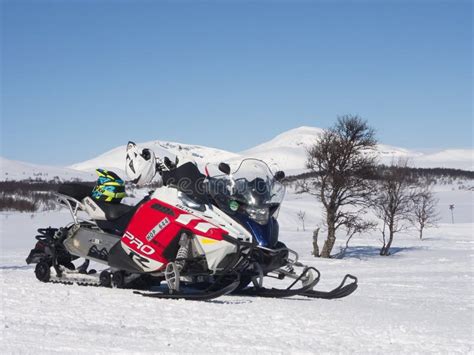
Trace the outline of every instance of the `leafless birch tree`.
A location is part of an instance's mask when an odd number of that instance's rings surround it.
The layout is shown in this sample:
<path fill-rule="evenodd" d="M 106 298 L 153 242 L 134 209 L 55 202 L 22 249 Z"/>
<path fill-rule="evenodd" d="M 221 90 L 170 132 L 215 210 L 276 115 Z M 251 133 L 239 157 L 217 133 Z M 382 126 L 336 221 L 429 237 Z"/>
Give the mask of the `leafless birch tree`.
<path fill-rule="evenodd" d="M 378 194 L 374 201 L 374 207 L 376 214 L 383 222 L 382 236 L 383 245 L 380 251 L 380 255 L 390 255 L 390 249 L 395 234 L 407 228 L 409 223 L 412 219 L 414 189 L 415 185 L 410 179 L 407 169 L 407 160 L 400 160 L 395 164 L 381 171 L 378 186 Z"/>
<path fill-rule="evenodd" d="M 307 167 L 317 173 L 316 177 L 312 180 L 300 184 L 300 190 L 315 196 L 323 205 L 327 230 L 327 236 L 321 252 L 321 257 L 329 258 L 336 240 L 336 233 L 340 227 L 348 227 L 355 216 L 359 216 L 363 207 L 369 204 L 372 191 L 372 184 L 368 177 L 373 174 L 375 162 L 375 156 L 370 152 L 375 148 L 376 142 L 374 130 L 368 126 L 367 122 L 363 120 L 359 116 L 349 115 L 338 117 L 336 124 L 322 133 L 313 146 L 308 149 Z"/>
<path fill-rule="evenodd" d="M 414 194 L 413 199 L 413 211 L 412 222 L 419 232 L 419 237 L 421 241 L 423 237 L 423 232 L 425 228 L 429 227 L 436 226 L 436 222 L 439 220 L 439 216 L 437 210 L 438 199 L 434 196 L 433 192 L 427 185 L 420 187 L 418 191 Z"/>

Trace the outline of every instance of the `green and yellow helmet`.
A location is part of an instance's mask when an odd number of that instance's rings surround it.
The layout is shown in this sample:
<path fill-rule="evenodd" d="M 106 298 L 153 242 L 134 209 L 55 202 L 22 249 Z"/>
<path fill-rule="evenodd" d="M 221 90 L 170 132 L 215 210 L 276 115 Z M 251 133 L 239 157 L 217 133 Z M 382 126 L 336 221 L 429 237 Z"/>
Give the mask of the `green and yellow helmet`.
<path fill-rule="evenodd" d="M 96 171 L 99 176 L 96 185 L 92 191 L 92 196 L 95 200 L 108 202 L 115 203 L 119 203 L 126 196 L 125 189 L 125 183 L 118 175 L 111 171 L 108 171 L 104 169 L 96 169 Z"/>

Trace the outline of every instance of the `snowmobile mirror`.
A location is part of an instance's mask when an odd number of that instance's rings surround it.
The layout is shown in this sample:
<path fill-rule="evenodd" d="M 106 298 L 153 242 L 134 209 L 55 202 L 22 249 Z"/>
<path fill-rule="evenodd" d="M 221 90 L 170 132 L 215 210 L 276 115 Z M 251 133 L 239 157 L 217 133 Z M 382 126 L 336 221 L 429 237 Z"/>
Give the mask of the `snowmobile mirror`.
<path fill-rule="evenodd" d="M 282 171 L 277 171 L 274 175 L 275 180 L 278 181 L 282 181 L 285 177 L 285 173 Z"/>
<path fill-rule="evenodd" d="M 218 169 L 222 172 L 227 175 L 230 175 L 231 170 L 229 165 L 227 163 L 221 162 L 218 167 Z"/>

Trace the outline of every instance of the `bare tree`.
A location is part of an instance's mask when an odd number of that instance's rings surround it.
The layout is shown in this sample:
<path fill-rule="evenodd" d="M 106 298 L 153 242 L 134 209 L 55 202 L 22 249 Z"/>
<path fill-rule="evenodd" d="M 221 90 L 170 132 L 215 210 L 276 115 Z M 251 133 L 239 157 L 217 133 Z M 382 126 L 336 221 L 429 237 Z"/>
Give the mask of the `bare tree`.
<path fill-rule="evenodd" d="M 321 252 L 321 257 L 329 258 L 336 240 L 336 232 L 341 227 L 348 227 L 355 216 L 360 214 L 362 207 L 367 205 L 370 200 L 371 184 L 367 177 L 372 175 L 375 163 L 375 155 L 370 152 L 376 145 L 374 130 L 368 126 L 367 122 L 357 116 L 345 115 L 338 118 L 337 123 L 331 128 L 324 131 L 313 146 L 308 149 L 307 167 L 317 173 L 313 180 L 302 183 L 299 189 L 314 196 L 323 204 L 325 216 L 325 222 L 327 229 L 327 236 Z"/>
<path fill-rule="evenodd" d="M 368 221 L 363 219 L 359 216 L 355 215 L 350 221 L 349 219 L 346 228 L 346 242 L 337 255 L 338 258 L 343 258 L 349 246 L 350 241 L 355 235 L 363 233 L 376 228 L 377 223 L 373 221 Z"/>
<path fill-rule="evenodd" d="M 439 219 L 439 215 L 436 208 L 438 203 L 438 199 L 434 195 L 432 190 L 428 186 L 424 185 L 413 195 L 413 211 L 412 222 L 418 230 L 420 241 L 423 237 L 423 232 L 425 228 L 429 227 L 436 226 L 436 223 Z"/>
<path fill-rule="evenodd" d="M 395 164 L 381 170 L 377 196 L 374 201 L 374 207 L 376 214 L 383 222 L 382 236 L 383 238 L 383 245 L 380 251 L 380 255 L 390 255 L 390 249 L 395 234 L 407 228 L 412 218 L 412 205 L 414 193 L 413 189 L 415 186 L 408 174 L 406 160 L 400 160 Z M 388 237 L 386 234 L 386 229 L 388 229 Z"/>
<path fill-rule="evenodd" d="M 304 232 L 305 230 L 305 211 L 300 210 L 297 214 L 298 219 L 302 222 L 302 226 Z"/>

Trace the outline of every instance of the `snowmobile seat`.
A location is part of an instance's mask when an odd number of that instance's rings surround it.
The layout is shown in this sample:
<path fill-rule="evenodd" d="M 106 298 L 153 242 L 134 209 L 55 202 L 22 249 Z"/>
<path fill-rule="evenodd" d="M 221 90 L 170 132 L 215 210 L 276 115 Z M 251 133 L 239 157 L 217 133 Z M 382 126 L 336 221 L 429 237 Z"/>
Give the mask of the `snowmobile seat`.
<path fill-rule="evenodd" d="M 59 186 L 58 193 L 69 196 L 81 202 L 85 197 L 90 197 L 94 186 L 92 185 L 77 183 L 67 183 Z M 105 214 L 107 220 L 114 220 L 120 217 L 136 207 L 118 203 L 113 203 L 101 201 L 93 200 L 100 208 Z"/>
<path fill-rule="evenodd" d="M 67 183 L 59 186 L 58 193 L 69 196 L 81 202 L 84 198 L 91 196 L 92 191 L 94 187 L 93 185 L 77 183 Z M 118 203 L 113 203 L 101 201 L 93 200 L 100 208 L 104 213 L 107 220 L 115 220 L 126 214 L 130 211 L 136 207 Z"/>
<path fill-rule="evenodd" d="M 113 204 L 105 202 L 97 201 L 96 202 L 98 205 L 104 212 L 106 216 L 107 220 L 96 220 L 97 225 L 104 231 L 118 236 L 122 236 L 125 232 L 127 227 L 130 222 L 136 211 L 143 202 L 147 200 L 147 198 L 145 198 L 135 206 L 131 206 L 122 204 Z"/>
<path fill-rule="evenodd" d="M 148 199 L 145 198 L 135 206 L 126 205 L 121 203 L 113 203 L 92 199 L 91 194 L 95 185 L 91 184 L 77 183 L 66 183 L 59 186 L 58 193 L 60 193 L 71 197 L 79 201 L 83 201 L 86 197 L 90 197 L 97 206 L 102 210 L 105 215 L 106 220 L 95 219 L 95 221 L 100 228 L 107 232 L 120 236 L 124 233 L 131 219 L 140 205 Z"/>
<path fill-rule="evenodd" d="M 126 214 L 130 211 L 136 208 L 133 206 L 123 204 L 111 203 L 100 201 L 95 201 L 96 203 L 102 210 L 105 214 L 107 220 L 115 220 Z"/>
<path fill-rule="evenodd" d="M 93 184 L 77 183 L 65 183 L 60 185 L 58 189 L 58 193 L 69 196 L 79 201 L 80 201 L 86 197 L 91 195 L 92 189 L 93 191 L 94 186 Z"/>

